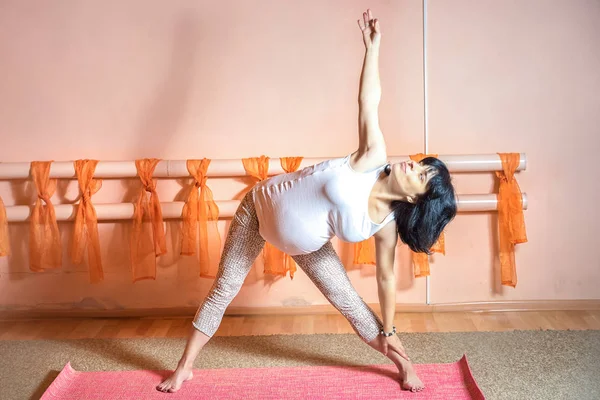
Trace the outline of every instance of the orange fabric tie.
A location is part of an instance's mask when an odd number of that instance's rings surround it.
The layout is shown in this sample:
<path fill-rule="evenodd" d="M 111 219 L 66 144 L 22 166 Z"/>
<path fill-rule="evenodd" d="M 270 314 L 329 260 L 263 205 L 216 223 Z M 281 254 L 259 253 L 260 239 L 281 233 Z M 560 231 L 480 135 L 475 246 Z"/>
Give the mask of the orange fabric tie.
<path fill-rule="evenodd" d="M 303 157 L 284 157 L 280 159 L 280 163 L 285 172 L 288 173 L 294 172 L 298 170 L 302 161 L 303 161 Z"/>
<path fill-rule="evenodd" d="M 424 253 L 419 253 L 411 252 L 414 269 L 414 277 L 422 277 L 429 276 L 430 274 L 429 256 Z M 440 236 L 436 242 L 430 250 L 433 252 L 441 253 L 445 255 L 445 237 L 443 231 Z M 410 160 L 417 162 L 421 162 L 424 158 L 431 157 L 437 158 L 439 156 L 436 154 L 429 154 L 417 153 L 419 154 L 410 155 Z"/>
<path fill-rule="evenodd" d="M 0 257 L 5 256 L 10 256 L 10 247 L 8 229 L 8 224 L 5 206 L 3 202 L 0 196 Z"/>
<path fill-rule="evenodd" d="M 31 215 L 30 224 L 30 247 L 29 251 L 30 255 L 30 269 L 35 272 L 40 272 L 47 268 L 59 268 L 62 264 L 62 245 L 54 208 L 50 200 L 56 189 L 56 179 L 49 179 L 50 168 L 52 161 L 44 162 L 35 161 L 31 163 L 31 173 L 37 189 L 37 198 Z"/>
<path fill-rule="evenodd" d="M 267 179 L 268 175 L 269 163 L 270 158 L 263 155 L 259 157 L 245 158 L 241 159 L 246 172 L 247 173 L 260 181 Z"/>
<path fill-rule="evenodd" d="M 75 160 L 74 166 L 78 182 L 80 187 L 81 196 L 76 214 L 71 251 L 71 259 L 74 264 L 81 264 L 84 252 L 87 246 L 89 277 L 91 283 L 97 283 L 103 281 L 104 277 L 101 259 L 101 255 L 96 211 L 91 201 L 91 196 L 99 191 L 102 185 L 102 180 L 92 179 L 98 162 L 97 160 Z"/>
<path fill-rule="evenodd" d="M 215 278 L 217 273 L 220 259 L 221 240 L 218 228 L 219 209 L 213 198 L 213 193 L 206 183 L 207 179 L 206 174 L 211 160 L 205 158 L 201 160 L 187 160 L 186 164 L 188 172 L 195 178 L 195 185 L 191 190 L 182 212 L 183 222 L 183 230 L 181 255 L 192 255 L 196 254 L 198 226 L 200 230 L 199 261 L 199 276 L 204 277 Z"/>
<path fill-rule="evenodd" d="M 285 262 L 284 258 L 285 254 L 271 244 L 266 242 L 263 250 L 264 268 L 264 274 L 286 276 Z M 244 167 L 247 173 L 260 181 L 267 179 L 269 166 L 269 157 L 263 156 L 259 157 L 247 158 L 242 159 Z"/>
<path fill-rule="evenodd" d="M 153 172 L 160 159 L 143 159 L 135 161 L 137 172 L 143 185 L 137 203 L 134 204 L 134 210 L 131 249 L 132 267 L 133 281 L 156 278 L 156 257 L 167 253 L 161 206 L 156 190 L 156 185 L 152 178 Z M 145 215 L 150 219 L 151 227 L 151 231 L 146 230 L 147 225 L 143 220 Z M 150 192 L 149 200 L 146 192 Z M 149 260 L 147 256 L 152 253 Z"/>
<path fill-rule="evenodd" d="M 280 159 L 280 163 L 285 172 L 289 173 L 297 171 L 304 157 L 284 157 Z M 283 260 L 282 264 L 283 270 L 283 275 L 285 275 L 285 271 L 289 271 L 291 280 L 292 280 L 297 269 L 297 265 L 296 264 L 290 255 L 283 253 Z"/>
<path fill-rule="evenodd" d="M 516 153 L 499 153 L 502 163 L 503 171 L 497 171 L 496 174 L 500 181 L 498 199 L 498 207 L 499 232 L 501 275 L 502 285 L 516 287 L 517 281 L 514 248 L 516 244 L 525 243 L 527 239 L 523 213 L 522 194 L 514 174 L 520 163 L 520 154 Z"/>
<path fill-rule="evenodd" d="M 429 256 L 424 253 L 417 253 L 411 251 L 413 265 L 414 271 L 414 277 L 424 277 L 430 275 L 430 271 Z"/>
<path fill-rule="evenodd" d="M 375 240 L 373 236 L 368 239 L 354 244 L 354 256 L 353 263 L 357 265 L 363 264 L 374 265 L 376 264 L 376 259 Z"/>

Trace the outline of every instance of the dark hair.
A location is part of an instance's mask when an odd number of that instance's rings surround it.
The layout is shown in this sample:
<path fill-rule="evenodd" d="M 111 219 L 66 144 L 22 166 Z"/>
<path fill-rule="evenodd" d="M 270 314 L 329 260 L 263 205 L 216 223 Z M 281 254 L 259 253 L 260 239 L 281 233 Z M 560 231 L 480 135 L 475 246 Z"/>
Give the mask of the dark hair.
<path fill-rule="evenodd" d="M 408 245 L 412 251 L 430 254 L 430 249 L 438 239 L 446 225 L 456 216 L 457 208 L 454 189 L 449 172 L 445 164 L 437 158 L 427 157 L 422 160 L 420 164 L 436 171 L 435 175 L 431 177 L 427 185 L 426 192 L 418 197 L 415 203 L 410 203 L 403 201 L 393 201 L 392 205 L 398 233 L 402 241 Z"/>

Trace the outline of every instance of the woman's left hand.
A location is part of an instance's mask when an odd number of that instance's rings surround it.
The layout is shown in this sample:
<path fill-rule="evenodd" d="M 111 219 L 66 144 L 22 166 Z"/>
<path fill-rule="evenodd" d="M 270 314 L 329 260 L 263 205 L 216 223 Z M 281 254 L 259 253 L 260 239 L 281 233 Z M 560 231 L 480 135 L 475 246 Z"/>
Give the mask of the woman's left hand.
<path fill-rule="evenodd" d="M 400 356 L 408 361 L 411 361 L 407 354 L 405 349 L 398 336 L 394 335 L 387 337 L 379 334 L 378 338 L 380 351 L 385 355 L 390 351 L 394 351 L 400 355 Z"/>

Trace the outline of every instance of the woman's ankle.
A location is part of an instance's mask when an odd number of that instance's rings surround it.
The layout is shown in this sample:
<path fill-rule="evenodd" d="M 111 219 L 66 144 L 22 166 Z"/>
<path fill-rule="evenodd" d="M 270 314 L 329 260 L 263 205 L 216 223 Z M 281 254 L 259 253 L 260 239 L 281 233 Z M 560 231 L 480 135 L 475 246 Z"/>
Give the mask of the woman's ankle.
<path fill-rule="evenodd" d="M 177 367 L 181 369 L 192 369 L 194 362 L 194 361 L 195 360 L 184 357 L 182 357 L 179 361 Z"/>

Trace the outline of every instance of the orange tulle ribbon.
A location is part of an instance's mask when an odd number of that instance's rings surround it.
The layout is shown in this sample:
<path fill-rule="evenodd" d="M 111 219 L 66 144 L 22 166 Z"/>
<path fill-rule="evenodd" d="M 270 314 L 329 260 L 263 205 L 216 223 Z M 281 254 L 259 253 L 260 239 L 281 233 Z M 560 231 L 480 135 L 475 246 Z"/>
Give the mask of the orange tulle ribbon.
<path fill-rule="evenodd" d="M 143 185 L 138 199 L 134 206 L 134 210 L 131 245 L 132 273 L 133 282 L 144 279 L 156 279 L 156 257 L 167 253 L 166 244 L 161 205 L 156 190 L 156 185 L 152 178 L 153 173 L 156 166 L 160 160 L 156 159 L 143 159 L 135 161 L 137 172 Z M 148 225 L 144 220 L 144 216 L 150 219 L 151 230 L 148 230 Z"/>
<path fill-rule="evenodd" d="M 199 229 L 199 276 L 204 277 L 215 278 L 217 273 L 220 259 L 221 240 L 218 228 L 219 209 L 213 198 L 213 193 L 207 185 L 207 171 L 211 160 L 205 158 L 201 160 L 187 160 L 186 166 L 188 171 L 195 179 L 195 183 L 191 190 L 182 212 L 183 222 L 183 229 L 181 255 L 192 255 L 196 254 L 198 227 Z"/>
<path fill-rule="evenodd" d="M 97 192 L 101 188 L 102 184 L 101 180 L 92 179 L 98 162 L 97 160 L 76 160 L 74 163 L 75 170 L 80 189 L 81 195 L 76 214 L 71 251 L 71 259 L 74 264 L 79 264 L 82 262 L 84 253 L 87 247 L 89 275 L 90 283 L 97 283 L 103 281 L 104 277 L 101 258 L 97 216 L 95 209 L 91 201 L 91 196 Z"/>
<path fill-rule="evenodd" d="M 424 253 L 419 253 L 411 252 L 414 269 L 414 277 L 420 277 L 429 276 L 430 274 L 429 256 Z M 440 236 L 436 242 L 430 250 L 431 252 L 436 253 L 440 253 L 445 255 L 445 236 L 443 231 Z M 419 154 L 410 155 L 410 159 L 416 162 L 421 162 L 424 158 L 431 157 L 437 158 L 439 156 L 436 154 L 429 154 L 417 153 Z"/>
<path fill-rule="evenodd" d="M 49 179 L 50 168 L 52 161 L 44 162 L 35 161 L 31 163 L 31 172 L 37 191 L 37 198 L 30 219 L 30 269 L 36 273 L 48 268 L 59 268 L 62 264 L 62 245 L 54 208 L 50 200 L 56 189 L 56 179 Z"/>
<path fill-rule="evenodd" d="M 269 163 L 270 158 L 263 155 L 259 157 L 245 158 L 241 159 L 246 173 L 259 180 L 260 181 L 267 179 L 268 175 Z"/>
<path fill-rule="evenodd" d="M 5 206 L 3 202 L 0 196 L 0 257 L 5 256 L 10 256 L 10 247 L 8 229 L 8 223 Z"/>
<path fill-rule="evenodd" d="M 499 153 L 502 163 L 503 171 L 497 171 L 496 175 L 499 179 L 500 183 L 499 188 L 499 193 L 497 197 L 498 203 L 499 236 L 500 248 L 501 280 L 503 285 L 515 287 L 517 283 L 516 266 L 514 250 L 515 245 L 527 242 L 527 238 L 524 220 L 522 198 L 521 190 L 514 176 L 514 174 L 520 163 L 520 154 L 516 153 Z"/>
<path fill-rule="evenodd" d="M 368 239 L 354 244 L 354 256 L 353 263 L 357 265 L 363 264 L 374 265 L 376 264 L 375 240 L 373 236 Z"/>

